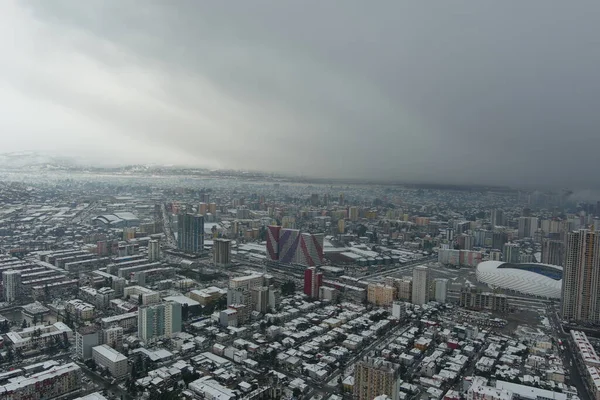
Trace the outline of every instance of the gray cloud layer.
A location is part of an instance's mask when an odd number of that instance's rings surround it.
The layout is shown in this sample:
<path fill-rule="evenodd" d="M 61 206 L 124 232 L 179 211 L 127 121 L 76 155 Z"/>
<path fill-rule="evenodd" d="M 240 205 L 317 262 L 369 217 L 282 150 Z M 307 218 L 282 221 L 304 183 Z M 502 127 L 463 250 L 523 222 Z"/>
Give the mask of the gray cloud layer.
<path fill-rule="evenodd" d="M 203 2 L 180 0 L 175 2 L 122 0 L 60 1 L 7 2 L 0 16 L 0 43 L 5 50 L 0 56 L 0 105 L 10 113 L 0 124 L 7 149 L 38 148 L 80 152 L 98 160 L 177 163 L 277 171 L 327 177 L 349 177 L 465 183 L 533 184 L 560 186 L 600 186 L 595 174 L 600 166 L 598 152 L 600 117 L 600 51 L 598 46 L 600 2 L 554 2 L 545 0 L 493 2 L 303 1 Z"/>

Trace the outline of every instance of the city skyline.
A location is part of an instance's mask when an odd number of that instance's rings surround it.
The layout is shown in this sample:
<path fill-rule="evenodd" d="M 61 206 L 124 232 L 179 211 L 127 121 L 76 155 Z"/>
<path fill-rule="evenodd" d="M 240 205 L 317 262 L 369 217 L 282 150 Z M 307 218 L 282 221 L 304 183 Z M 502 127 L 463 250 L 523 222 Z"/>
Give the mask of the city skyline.
<path fill-rule="evenodd" d="M 6 2 L 0 21 L 4 33 L 0 103 L 8 111 L 0 126 L 5 151 L 37 150 L 81 157 L 93 162 L 174 164 L 340 178 L 467 184 L 534 184 L 558 187 L 597 187 L 586 172 L 596 170 L 597 163 L 591 142 L 599 122 L 593 106 L 598 103 L 597 54 L 586 50 L 593 47 L 596 4 L 548 6 L 539 0 L 515 13 L 510 4 L 405 5 L 388 2 L 375 7 L 351 1 L 343 10 L 314 3 L 314 7 L 290 5 L 263 6 L 198 5 L 183 1 L 176 10 L 161 3 L 90 2 L 83 6 L 69 1 L 48 2 Z"/>

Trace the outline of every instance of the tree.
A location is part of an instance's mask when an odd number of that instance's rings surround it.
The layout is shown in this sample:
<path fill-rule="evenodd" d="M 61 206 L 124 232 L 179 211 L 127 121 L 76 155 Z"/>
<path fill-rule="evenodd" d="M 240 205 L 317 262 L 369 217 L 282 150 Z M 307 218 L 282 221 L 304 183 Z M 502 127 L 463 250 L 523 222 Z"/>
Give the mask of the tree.
<path fill-rule="evenodd" d="M 299 397 L 303 394 L 302 393 L 300 389 L 296 387 L 297 388 L 294 388 L 292 393 L 295 398 L 301 398 Z"/>
<path fill-rule="evenodd" d="M 37 324 L 38 320 L 37 314 L 35 314 L 33 315 L 32 324 L 35 326 Z"/>
<path fill-rule="evenodd" d="M 23 319 L 21 327 L 23 329 L 27 328 L 27 323 L 26 319 Z"/>

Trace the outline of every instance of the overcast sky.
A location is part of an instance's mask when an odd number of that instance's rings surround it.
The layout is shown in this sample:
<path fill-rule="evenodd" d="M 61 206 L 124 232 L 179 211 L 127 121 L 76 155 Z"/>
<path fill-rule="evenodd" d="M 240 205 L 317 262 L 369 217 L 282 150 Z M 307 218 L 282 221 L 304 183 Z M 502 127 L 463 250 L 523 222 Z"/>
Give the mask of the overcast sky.
<path fill-rule="evenodd" d="M 150 162 L 283 172 L 313 176 L 458 183 L 531 184 L 562 186 L 600 186 L 600 3 L 596 1 L 384 1 L 212 1 L 47 0 L 5 1 L 0 6 L 0 151 L 39 150 L 84 156 L 89 160 L 117 163 Z"/>

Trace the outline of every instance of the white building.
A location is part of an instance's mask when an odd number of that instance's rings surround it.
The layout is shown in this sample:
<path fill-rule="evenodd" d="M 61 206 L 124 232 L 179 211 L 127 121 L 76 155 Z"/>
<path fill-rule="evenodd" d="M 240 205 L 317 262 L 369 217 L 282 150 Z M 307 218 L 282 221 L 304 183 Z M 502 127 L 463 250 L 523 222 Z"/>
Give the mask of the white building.
<path fill-rule="evenodd" d="M 446 303 L 447 299 L 448 285 L 448 279 L 438 278 L 434 280 L 435 288 L 435 301 L 441 303 Z"/>
<path fill-rule="evenodd" d="M 20 297 L 21 293 L 21 272 L 17 270 L 10 270 L 2 272 L 3 290 L 4 297 L 5 301 L 10 303 L 16 301 Z"/>
<path fill-rule="evenodd" d="M 427 267 L 423 266 L 416 266 L 413 271 L 412 292 L 412 303 L 418 305 L 423 305 L 429 303 L 429 272 Z"/>
<path fill-rule="evenodd" d="M 398 320 L 402 320 L 407 317 L 406 316 L 406 303 L 402 301 L 394 301 L 392 307 L 392 317 Z"/>
<path fill-rule="evenodd" d="M 0 386 L 0 393 L 2 393 L 2 398 L 6 398 L 11 400 L 48 399 L 57 398 L 80 389 L 82 374 L 81 369 L 76 363 L 69 363 L 67 364 L 53 367 L 44 371 L 33 374 L 27 377 L 13 378 L 10 382 Z M 7 393 L 11 394 L 5 395 Z"/>
<path fill-rule="evenodd" d="M 99 365 L 107 368 L 111 375 L 116 378 L 121 378 L 127 375 L 128 371 L 127 357 L 107 345 L 102 345 L 92 348 L 92 359 Z"/>
<path fill-rule="evenodd" d="M 129 286 L 124 289 L 124 294 L 126 298 L 128 295 L 131 300 L 138 301 L 141 295 L 141 301 L 140 305 L 145 305 L 152 304 L 160 302 L 160 293 L 142 286 Z"/>
<path fill-rule="evenodd" d="M 73 336 L 73 331 L 68 326 L 61 322 L 57 322 L 51 325 L 37 325 L 26 328 L 20 332 L 10 332 L 6 333 L 6 336 L 15 349 L 27 350 L 37 343 L 42 343 L 50 339 L 57 338 L 62 341 L 65 333 L 69 339 Z M 34 335 L 35 331 L 40 331 L 39 335 Z"/>
<path fill-rule="evenodd" d="M 216 381 L 210 376 L 206 376 L 192 382 L 188 386 L 189 389 L 198 395 L 207 400 L 232 400 L 238 397 L 236 393 L 228 388 L 223 386 Z"/>

